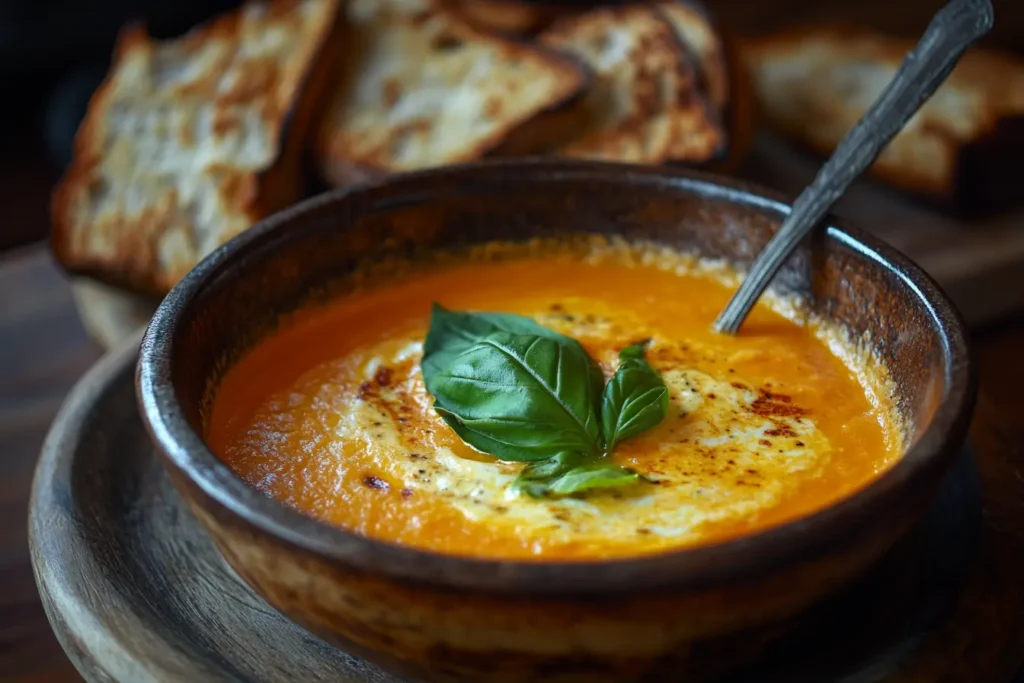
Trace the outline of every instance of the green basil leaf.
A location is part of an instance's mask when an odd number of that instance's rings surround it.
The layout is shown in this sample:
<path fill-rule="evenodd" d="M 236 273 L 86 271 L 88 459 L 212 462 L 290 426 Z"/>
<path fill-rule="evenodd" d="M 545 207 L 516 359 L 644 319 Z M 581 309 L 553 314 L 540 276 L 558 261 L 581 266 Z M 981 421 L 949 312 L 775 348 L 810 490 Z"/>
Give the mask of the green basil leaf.
<path fill-rule="evenodd" d="M 530 462 L 521 472 L 511 486 L 513 492 L 525 494 L 534 498 L 570 495 L 593 489 L 622 486 L 638 481 L 641 477 L 629 469 L 603 462 L 587 462 L 587 457 L 577 453 L 564 452 L 545 460 Z"/>
<path fill-rule="evenodd" d="M 455 354 L 441 351 L 445 364 L 423 365 L 425 386 L 435 400 L 435 409 L 465 442 L 481 451 L 506 460 L 528 461 L 548 458 L 564 450 L 598 456 L 601 451 L 601 430 L 596 408 L 602 385 L 595 383 L 594 362 L 577 342 L 556 337 L 498 331 L 489 334 Z"/>
<path fill-rule="evenodd" d="M 562 475 L 582 463 L 584 457 L 578 453 L 562 452 L 550 458 L 531 462 L 526 465 L 510 486 L 512 492 L 525 494 L 534 498 L 542 498 L 549 494 L 549 485 L 550 480 Z"/>
<path fill-rule="evenodd" d="M 429 329 L 424 342 L 423 354 L 424 358 L 431 356 L 440 351 L 458 353 L 492 333 L 502 331 L 517 334 L 527 334 L 565 339 L 569 339 L 537 323 L 528 317 L 511 314 L 491 313 L 470 313 L 445 309 L 435 302 L 432 308 Z"/>
<path fill-rule="evenodd" d="M 574 468 L 557 478 L 548 485 L 549 493 L 559 496 L 575 494 L 598 488 L 607 488 L 628 485 L 640 480 L 640 475 L 626 468 L 620 466 L 601 463 L 595 463 Z"/>
<path fill-rule="evenodd" d="M 544 460 L 531 462 L 519 473 L 519 478 L 526 480 L 543 480 L 562 475 L 583 462 L 584 457 L 578 453 L 562 452 L 550 458 Z"/>
<path fill-rule="evenodd" d="M 644 360 L 644 354 L 646 347 L 650 340 L 648 339 L 628 346 L 622 349 L 619 354 L 620 360 L 635 359 Z"/>
<path fill-rule="evenodd" d="M 509 488 L 514 494 L 521 495 L 526 495 L 532 498 L 539 499 L 546 497 L 549 491 L 547 484 L 543 482 L 517 478 L 512 483 Z"/>
<path fill-rule="evenodd" d="M 601 407 L 601 419 L 605 444 L 609 453 L 623 440 L 643 432 L 657 425 L 667 415 L 669 403 L 668 391 L 660 375 L 647 362 L 644 357 L 645 342 L 627 347 L 620 352 L 620 364 L 612 378 L 604 388 Z"/>
<path fill-rule="evenodd" d="M 527 317 L 513 314 L 497 313 L 471 313 L 447 310 L 435 302 L 432 308 L 429 328 L 425 339 L 421 367 L 425 383 L 430 376 L 447 368 L 458 354 L 490 334 L 501 331 L 517 334 L 527 334 L 551 338 L 583 348 L 578 341 L 547 328 Z M 599 366 L 587 354 L 591 383 L 599 387 L 604 385 L 604 376 Z M 595 395 L 595 410 L 600 411 L 600 392 Z"/>

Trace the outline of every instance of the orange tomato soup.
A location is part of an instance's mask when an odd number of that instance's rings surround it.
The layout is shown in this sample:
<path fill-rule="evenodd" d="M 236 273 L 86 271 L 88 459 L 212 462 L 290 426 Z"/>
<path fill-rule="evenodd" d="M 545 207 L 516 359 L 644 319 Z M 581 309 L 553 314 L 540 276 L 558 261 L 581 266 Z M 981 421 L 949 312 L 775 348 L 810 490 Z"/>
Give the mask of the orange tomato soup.
<path fill-rule="evenodd" d="M 636 247 L 516 253 L 504 258 L 458 258 L 439 265 L 412 267 L 293 316 L 228 370 L 215 394 L 206 432 L 209 445 L 238 476 L 269 496 L 312 517 L 379 540 L 424 549 L 468 556 L 566 561 L 629 556 L 728 540 L 809 514 L 859 489 L 901 457 L 900 421 L 889 399 L 884 369 L 843 342 L 838 331 L 799 318 L 798 309 L 778 301 L 759 304 L 737 338 L 713 334 L 709 326 L 731 295 L 719 272 L 663 250 Z M 611 458 L 651 480 L 572 497 L 539 500 L 510 493 L 508 487 L 523 464 L 498 461 L 465 445 L 434 411 L 418 370 L 422 345 L 434 301 L 450 309 L 519 313 L 579 340 L 610 377 L 622 347 L 650 337 L 647 359 L 661 374 L 670 393 L 669 413 L 658 426 L 621 444 Z"/>

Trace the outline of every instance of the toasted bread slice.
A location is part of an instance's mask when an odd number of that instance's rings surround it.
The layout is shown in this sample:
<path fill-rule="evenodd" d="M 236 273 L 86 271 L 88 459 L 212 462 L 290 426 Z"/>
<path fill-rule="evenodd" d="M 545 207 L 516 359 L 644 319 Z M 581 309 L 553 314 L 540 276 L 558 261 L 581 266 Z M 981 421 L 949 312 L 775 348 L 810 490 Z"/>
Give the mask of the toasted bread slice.
<path fill-rule="evenodd" d="M 998 201 L 1018 188 L 1022 175 L 1017 159 L 1024 143 L 1024 63 L 1014 57 L 974 48 L 964 56 L 945 83 L 886 148 L 871 169 L 873 174 L 893 185 L 946 202 L 967 205 Z M 767 121 L 779 131 L 823 155 L 829 154 L 888 84 L 913 43 L 849 27 L 817 25 L 752 41 L 745 48 L 760 109 Z"/>
<path fill-rule="evenodd" d="M 586 100 L 587 124 L 582 133 L 556 150 L 560 155 L 642 163 L 661 163 L 671 161 L 705 162 L 719 153 L 724 143 L 724 134 L 714 112 L 698 89 L 698 78 L 694 62 L 665 16 L 653 5 L 639 3 L 617 7 L 602 7 L 560 21 L 539 36 L 540 43 L 576 56 L 586 62 L 596 74 L 595 84 Z"/>
<path fill-rule="evenodd" d="M 726 150 L 706 167 L 721 172 L 731 172 L 739 166 L 748 151 L 754 137 L 755 123 L 748 75 L 736 41 L 729 32 L 715 21 L 709 11 L 697 0 L 662 0 L 658 5 L 696 61 L 701 89 L 716 112 L 726 132 Z"/>
<path fill-rule="evenodd" d="M 565 3 L 553 3 L 524 0 L 448 0 L 469 22 L 480 29 L 508 35 L 528 36 L 541 31 L 560 17 L 571 13 L 579 8 Z"/>
<path fill-rule="evenodd" d="M 349 4 L 346 73 L 321 124 L 317 153 L 324 178 L 337 187 L 377 175 L 469 161 L 491 154 L 524 154 L 543 148 L 570 127 L 590 78 L 586 68 L 575 60 L 548 50 L 477 31 L 442 3 L 355 0 Z"/>
<path fill-rule="evenodd" d="M 204 256 L 266 215 L 300 198 L 303 189 L 299 168 L 303 140 L 328 77 L 328 53 L 337 20 L 338 0 L 276 0 L 250 3 L 175 40 L 154 42 L 141 27 L 131 27 L 120 35 L 110 73 L 94 95 L 76 137 L 73 161 L 56 189 L 52 201 L 52 248 L 58 260 L 71 272 L 89 275 L 115 285 L 153 294 L 165 293 Z"/>
<path fill-rule="evenodd" d="M 729 103 L 729 70 L 722 38 L 720 33 L 713 24 L 709 14 L 701 6 L 686 0 L 662 0 L 657 5 L 683 42 L 690 48 L 695 59 L 700 82 L 711 105 L 723 112 Z"/>

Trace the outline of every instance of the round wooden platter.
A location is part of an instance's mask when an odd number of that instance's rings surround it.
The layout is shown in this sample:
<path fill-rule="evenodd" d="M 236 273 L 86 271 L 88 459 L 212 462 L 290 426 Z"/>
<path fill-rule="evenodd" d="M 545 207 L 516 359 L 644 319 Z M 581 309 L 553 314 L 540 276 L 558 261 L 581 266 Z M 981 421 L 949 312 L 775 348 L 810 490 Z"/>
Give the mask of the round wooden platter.
<path fill-rule="evenodd" d="M 280 615 L 244 585 L 224 562 L 177 495 L 153 453 L 135 406 L 133 374 L 139 336 L 135 334 L 83 377 L 64 404 L 43 447 L 34 483 L 30 514 L 30 539 L 35 575 L 51 625 L 73 662 L 88 680 L 105 682 L 322 681 L 393 683 L 398 679 L 321 641 Z M 872 573 L 851 589 L 817 609 L 811 626 L 778 645 L 757 667 L 730 679 L 730 683 L 775 681 L 802 682 L 936 681 L 945 664 L 921 653 L 934 652 L 936 636 L 960 609 L 958 596 L 975 559 L 982 504 L 973 460 L 965 453 L 925 522 Z M 959 666 L 973 643 L 960 641 L 960 650 L 950 653 Z M 1007 678 L 983 677 L 964 678 L 975 683 L 1003 683 Z M 1002 627 L 1019 631 L 1024 615 L 1019 614 Z M 985 652 L 1000 647 L 986 628 Z"/>
<path fill-rule="evenodd" d="M 147 325 L 159 302 L 154 299 L 135 294 L 86 278 L 74 278 L 71 283 L 71 287 L 78 315 L 91 338 L 105 349 L 112 349 L 117 347 Z"/>

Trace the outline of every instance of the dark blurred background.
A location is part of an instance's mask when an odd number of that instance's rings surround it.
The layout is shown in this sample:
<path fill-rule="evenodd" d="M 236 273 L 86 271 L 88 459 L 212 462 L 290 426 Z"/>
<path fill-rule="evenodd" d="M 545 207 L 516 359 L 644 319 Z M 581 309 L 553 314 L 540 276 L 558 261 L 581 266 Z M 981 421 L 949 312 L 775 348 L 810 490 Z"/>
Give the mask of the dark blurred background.
<path fill-rule="evenodd" d="M 103 76 L 117 32 L 127 21 L 143 21 L 155 36 L 174 36 L 212 15 L 238 4 L 237 0 L 0 0 L 0 196 L 4 216 L 0 223 L 0 249 L 41 239 L 48 229 L 47 202 L 48 190 L 68 159 L 73 135 L 90 95 Z M 803 21 L 853 21 L 907 36 L 917 36 L 943 0 L 704 0 L 726 24 L 741 34 L 756 34 L 792 24 L 795 17 Z M 1024 0 L 996 0 L 997 18 L 995 30 L 985 41 L 989 46 L 1024 52 Z"/>

